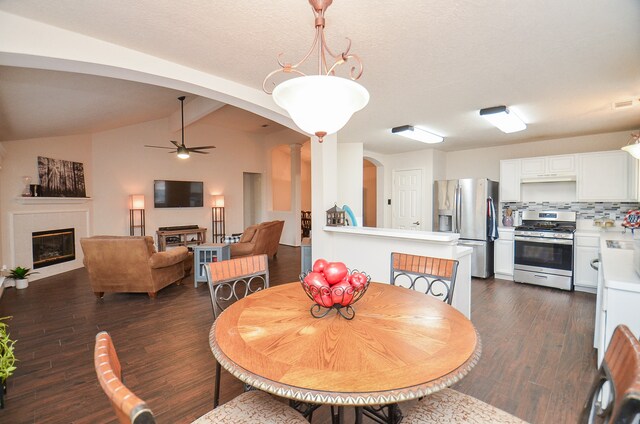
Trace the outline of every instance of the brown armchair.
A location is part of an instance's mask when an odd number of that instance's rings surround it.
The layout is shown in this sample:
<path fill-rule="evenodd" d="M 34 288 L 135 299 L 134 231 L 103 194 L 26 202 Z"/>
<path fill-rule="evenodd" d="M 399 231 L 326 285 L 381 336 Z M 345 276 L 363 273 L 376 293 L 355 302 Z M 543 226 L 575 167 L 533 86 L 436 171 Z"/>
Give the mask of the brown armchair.
<path fill-rule="evenodd" d="M 156 252 L 152 237 L 108 236 L 95 236 L 88 238 L 81 238 L 80 242 L 84 253 L 84 258 L 83 262 L 88 271 L 92 289 L 97 297 L 101 298 L 105 292 L 148 293 L 149 297 L 155 298 L 159 290 L 177 281 L 181 281 L 185 275 L 184 262 L 188 255 L 187 247 L 181 246 L 166 252 Z"/>
<path fill-rule="evenodd" d="M 230 246 L 230 254 L 231 258 L 263 254 L 267 254 L 270 258 L 276 256 L 280 240 L 284 225 L 284 221 L 271 221 L 248 227 L 244 232 L 239 242 Z"/>

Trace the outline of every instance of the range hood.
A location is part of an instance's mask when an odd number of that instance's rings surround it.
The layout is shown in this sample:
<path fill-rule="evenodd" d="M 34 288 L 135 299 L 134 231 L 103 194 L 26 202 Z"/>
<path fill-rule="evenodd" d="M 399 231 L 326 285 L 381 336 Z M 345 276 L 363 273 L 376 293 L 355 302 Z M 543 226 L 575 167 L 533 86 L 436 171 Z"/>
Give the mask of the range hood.
<path fill-rule="evenodd" d="M 525 184 L 526 183 L 542 183 L 565 182 L 576 182 L 576 175 L 547 175 L 545 176 L 525 177 L 521 178 L 521 183 Z"/>

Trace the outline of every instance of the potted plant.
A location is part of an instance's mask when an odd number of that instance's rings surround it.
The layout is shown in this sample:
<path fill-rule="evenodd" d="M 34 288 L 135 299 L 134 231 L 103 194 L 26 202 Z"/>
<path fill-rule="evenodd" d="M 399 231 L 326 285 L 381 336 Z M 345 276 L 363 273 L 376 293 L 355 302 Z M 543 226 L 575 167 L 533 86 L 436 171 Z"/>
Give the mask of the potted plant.
<path fill-rule="evenodd" d="M 0 409 L 4 409 L 4 395 L 6 394 L 7 378 L 12 375 L 16 369 L 15 364 L 16 360 L 14 353 L 14 345 L 16 341 L 11 340 L 8 330 L 8 325 L 3 321 L 12 317 L 2 317 L 0 320 Z"/>
<path fill-rule="evenodd" d="M 33 272 L 30 268 L 25 268 L 18 266 L 10 270 L 9 274 L 9 278 L 14 279 L 17 289 L 24 289 L 28 287 L 28 279 L 27 277 L 38 272 Z"/>

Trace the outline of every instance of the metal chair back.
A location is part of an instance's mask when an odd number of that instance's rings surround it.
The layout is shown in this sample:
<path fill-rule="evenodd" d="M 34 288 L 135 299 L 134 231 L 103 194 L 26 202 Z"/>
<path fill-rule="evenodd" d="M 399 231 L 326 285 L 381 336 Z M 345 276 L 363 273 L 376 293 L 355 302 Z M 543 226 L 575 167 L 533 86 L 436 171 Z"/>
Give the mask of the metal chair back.
<path fill-rule="evenodd" d="M 214 316 L 214 320 L 228 307 L 236 301 L 241 299 L 251 294 L 269 287 L 269 282 L 268 259 L 267 255 L 263 254 L 210 263 L 205 268 Z"/>
<path fill-rule="evenodd" d="M 391 255 L 391 274 L 390 278 L 391 284 L 419 291 L 433 296 L 451 305 L 453 297 L 458 264 L 457 260 L 437 258 L 393 252 Z"/>
<path fill-rule="evenodd" d="M 265 254 L 243 257 L 217 262 L 211 262 L 205 268 L 212 305 L 214 320 L 228 307 L 236 301 L 258 291 L 269 287 L 268 256 Z M 216 361 L 216 372 L 214 384 L 214 408 L 219 407 L 221 365 Z M 249 389 L 245 384 L 245 390 Z"/>
<path fill-rule="evenodd" d="M 590 423 L 601 422 L 618 424 L 625 423 L 635 423 L 640 422 L 640 343 L 626 325 L 619 325 L 615 330 L 605 354 L 605 356 L 580 419 L 580 423 Z"/>

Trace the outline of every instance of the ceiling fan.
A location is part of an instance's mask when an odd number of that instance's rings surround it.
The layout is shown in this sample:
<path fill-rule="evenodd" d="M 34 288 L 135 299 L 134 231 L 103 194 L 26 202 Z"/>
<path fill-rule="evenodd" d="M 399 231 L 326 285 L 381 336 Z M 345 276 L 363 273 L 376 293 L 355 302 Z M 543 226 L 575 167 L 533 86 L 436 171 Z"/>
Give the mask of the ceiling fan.
<path fill-rule="evenodd" d="M 181 114 L 182 124 L 181 129 L 182 139 L 179 145 L 177 141 L 171 140 L 170 141 L 175 147 L 154 146 L 150 145 L 145 145 L 145 147 L 165 149 L 172 150 L 167 153 L 177 153 L 178 158 L 185 159 L 190 157 L 190 153 L 208 154 L 210 152 L 200 151 L 202 150 L 215 148 L 215 146 L 208 146 L 186 147 L 184 141 L 184 104 L 185 96 L 182 96 L 177 99 L 181 101 Z"/>

